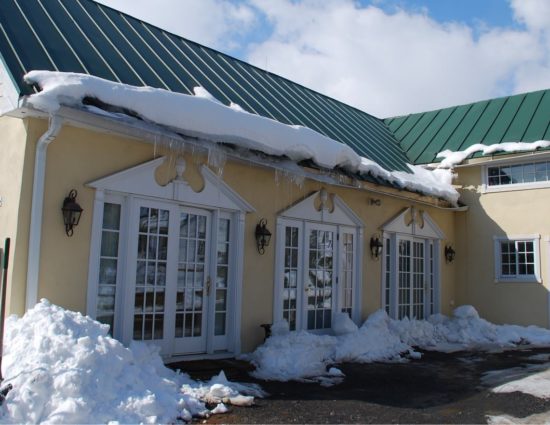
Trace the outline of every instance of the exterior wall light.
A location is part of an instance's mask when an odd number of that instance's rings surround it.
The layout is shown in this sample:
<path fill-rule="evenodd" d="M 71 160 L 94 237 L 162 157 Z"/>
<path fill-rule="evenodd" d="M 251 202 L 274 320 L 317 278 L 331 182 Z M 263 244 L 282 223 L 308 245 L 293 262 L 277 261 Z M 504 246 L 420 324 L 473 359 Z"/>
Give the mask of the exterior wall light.
<path fill-rule="evenodd" d="M 255 232 L 255 236 L 257 244 L 258 253 L 262 255 L 265 253 L 265 247 L 269 246 L 270 239 L 272 234 L 266 227 L 267 222 L 266 219 L 261 219 L 259 223 L 257 224 Z"/>
<path fill-rule="evenodd" d="M 447 263 L 450 263 L 454 261 L 454 258 L 456 253 L 454 249 L 453 249 L 451 245 L 447 245 L 446 244 L 444 254 L 445 252 L 445 258 Z"/>
<path fill-rule="evenodd" d="M 373 235 L 375 236 L 371 237 L 370 244 L 371 255 L 373 259 L 378 259 L 382 253 L 383 248 L 383 244 L 378 235 Z"/>
<path fill-rule="evenodd" d="M 83 210 L 80 206 L 76 201 L 77 191 L 74 189 L 70 191 L 68 196 L 64 199 L 62 209 L 63 219 L 67 236 L 71 237 L 73 234 L 73 227 L 78 225 Z"/>

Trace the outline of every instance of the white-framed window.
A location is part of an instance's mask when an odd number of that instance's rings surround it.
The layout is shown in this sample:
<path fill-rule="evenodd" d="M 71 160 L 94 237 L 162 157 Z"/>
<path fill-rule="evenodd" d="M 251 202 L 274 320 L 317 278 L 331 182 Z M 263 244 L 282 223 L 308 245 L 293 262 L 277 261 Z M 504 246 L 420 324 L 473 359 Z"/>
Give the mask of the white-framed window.
<path fill-rule="evenodd" d="M 550 160 L 536 160 L 538 161 L 514 162 L 505 162 L 492 165 L 485 165 L 482 169 L 483 192 L 493 192 L 541 188 L 550 187 Z"/>
<path fill-rule="evenodd" d="M 539 251 L 540 235 L 522 235 L 513 237 L 494 237 L 495 267 L 495 280 L 498 282 L 540 282 L 540 266 Z"/>

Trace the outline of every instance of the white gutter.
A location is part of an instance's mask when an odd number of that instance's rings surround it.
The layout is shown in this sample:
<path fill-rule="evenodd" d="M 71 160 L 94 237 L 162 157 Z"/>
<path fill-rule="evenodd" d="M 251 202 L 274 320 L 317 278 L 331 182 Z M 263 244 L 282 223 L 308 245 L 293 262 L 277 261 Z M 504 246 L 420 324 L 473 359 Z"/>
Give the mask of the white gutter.
<path fill-rule="evenodd" d="M 27 275 L 26 300 L 26 305 L 25 310 L 31 309 L 38 302 L 38 292 L 39 270 L 42 224 L 44 192 L 45 182 L 46 159 L 47 147 L 56 137 L 62 126 L 63 120 L 59 117 L 55 115 L 51 117 L 47 131 L 41 136 L 37 143 L 35 157 L 32 198 L 29 241 L 28 252 Z"/>

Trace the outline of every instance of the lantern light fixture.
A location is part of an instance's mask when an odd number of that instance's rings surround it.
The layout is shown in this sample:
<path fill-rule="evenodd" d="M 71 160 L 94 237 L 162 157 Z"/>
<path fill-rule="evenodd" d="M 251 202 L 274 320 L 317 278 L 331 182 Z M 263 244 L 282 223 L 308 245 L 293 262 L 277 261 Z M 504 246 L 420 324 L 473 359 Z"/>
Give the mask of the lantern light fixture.
<path fill-rule="evenodd" d="M 257 248 L 260 255 L 263 255 L 265 252 L 265 247 L 269 246 L 269 244 L 271 237 L 271 232 L 267 229 L 266 225 L 267 223 L 266 219 L 261 219 L 259 223 L 257 224 L 255 232 L 255 236 L 257 244 Z"/>
<path fill-rule="evenodd" d="M 62 208 L 63 219 L 65 227 L 65 231 L 68 237 L 71 237 L 73 234 L 73 228 L 78 225 L 83 210 L 76 201 L 77 193 L 76 189 L 72 189 L 64 200 Z"/>
<path fill-rule="evenodd" d="M 445 247 L 445 251 L 444 251 L 446 262 L 449 263 L 453 262 L 456 253 L 454 249 L 453 249 L 451 245 L 446 245 Z"/>
<path fill-rule="evenodd" d="M 377 259 L 381 256 L 383 248 L 383 244 L 378 235 L 373 235 L 375 236 L 371 237 L 370 243 L 370 247 L 372 258 Z"/>

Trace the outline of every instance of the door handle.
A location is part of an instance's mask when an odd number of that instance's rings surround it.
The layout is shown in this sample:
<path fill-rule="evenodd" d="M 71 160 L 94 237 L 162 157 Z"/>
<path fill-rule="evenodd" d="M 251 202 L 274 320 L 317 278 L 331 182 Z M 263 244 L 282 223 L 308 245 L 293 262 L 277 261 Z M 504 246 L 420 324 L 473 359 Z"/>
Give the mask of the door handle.
<path fill-rule="evenodd" d="M 211 279 L 209 275 L 206 280 L 206 295 L 209 296 L 210 294 L 211 283 Z"/>

